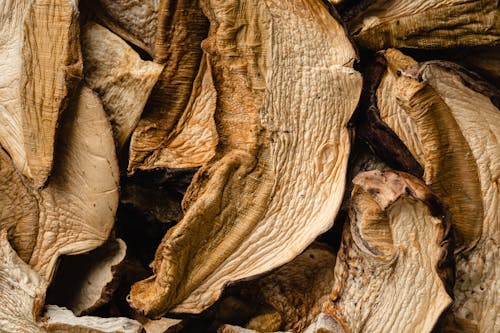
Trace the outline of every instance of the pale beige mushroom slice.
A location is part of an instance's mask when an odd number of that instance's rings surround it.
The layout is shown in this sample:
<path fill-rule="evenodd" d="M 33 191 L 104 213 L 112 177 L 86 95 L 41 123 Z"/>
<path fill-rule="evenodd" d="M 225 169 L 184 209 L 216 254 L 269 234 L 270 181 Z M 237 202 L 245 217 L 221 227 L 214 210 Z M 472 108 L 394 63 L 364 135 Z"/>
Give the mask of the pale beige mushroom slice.
<path fill-rule="evenodd" d="M 396 131 L 407 131 L 412 137 L 413 145 L 422 151 L 421 157 L 425 171 L 424 178 L 437 194 L 441 195 L 450 209 L 457 236 L 457 282 L 454 289 L 455 301 L 452 309 L 454 325 L 458 327 L 469 327 L 472 331 L 485 332 L 498 330 L 500 306 L 496 300 L 500 299 L 500 277 L 496 264 L 500 259 L 500 251 L 497 245 L 500 240 L 499 215 L 499 201 L 500 151 L 500 112 L 494 101 L 498 101 L 498 93 L 483 83 L 477 82 L 463 70 L 443 62 L 431 62 L 416 64 L 397 51 L 392 50 L 385 53 L 389 68 L 379 90 L 379 104 L 382 118 Z M 384 111 L 384 104 L 391 105 L 392 110 Z M 407 119 L 402 122 L 395 119 Z"/>
<path fill-rule="evenodd" d="M 489 0 L 379 0 L 373 1 L 363 0 L 370 5 L 353 18 L 348 23 L 352 35 L 359 44 L 365 47 L 378 50 L 390 47 L 407 48 L 439 48 L 462 47 L 486 45 L 498 45 L 500 41 L 500 24 L 498 2 Z"/>
<path fill-rule="evenodd" d="M 447 291 L 453 287 L 448 283 L 452 282 L 450 223 L 439 204 L 438 200 L 420 180 L 407 174 L 395 172 L 375 170 L 359 174 L 353 181 L 355 185 L 351 197 L 350 222 L 344 226 L 341 248 L 338 253 L 335 271 L 335 285 L 332 291 L 331 300 L 326 306 L 325 313 L 333 316 L 342 328 L 339 332 L 420 332 L 431 332 L 444 312 L 453 302 Z"/>
<path fill-rule="evenodd" d="M 54 305 L 47 305 L 44 317 L 44 326 L 48 333 L 141 333 L 143 329 L 142 325 L 138 322 L 132 319 L 121 317 L 104 318 L 92 316 L 87 316 L 77 317 L 69 310 L 63 307 L 59 307 Z"/>
<path fill-rule="evenodd" d="M 82 75 L 82 66 L 78 34 L 78 10 L 73 0 L 34 0 L 22 1 L 6 0 L 0 7 L 0 54 L 0 66 L 2 74 L 0 78 L 0 143 L 13 159 L 15 165 L 22 173 L 33 181 L 34 186 L 38 188 L 44 185 L 52 170 L 56 131 L 62 111 L 66 108 L 70 97 Z"/>
<path fill-rule="evenodd" d="M 23 176 L 19 174 L 10 158 L 4 150 L 0 148 L 0 229 L 4 229 L 8 231 L 9 239 L 14 249 L 23 260 L 28 261 L 31 256 L 37 235 L 38 231 L 38 222 L 39 210 L 35 196 L 33 194 L 26 185 L 27 181 Z"/>
<path fill-rule="evenodd" d="M 76 256 L 70 256 L 64 257 L 58 267 L 56 276 L 53 280 L 47 296 L 47 303 L 64 306 L 71 310 L 75 315 L 79 316 L 90 313 L 108 302 L 111 298 L 118 285 L 120 273 L 120 266 L 124 264 L 127 246 L 124 241 L 120 239 L 115 239 L 107 242 L 91 252 Z"/>
<path fill-rule="evenodd" d="M 20 258 L 17 255 L 8 242 L 6 229 L 1 229 L 0 235 L 0 331 L 5 332 L 39 333 L 44 331 L 41 326 L 37 321 L 37 317 L 40 310 L 43 306 L 47 282 L 36 273 Z"/>
<path fill-rule="evenodd" d="M 166 64 L 157 84 L 153 90 L 145 112 L 132 136 L 128 169 L 129 173 L 133 173 L 137 168 L 145 170 L 161 167 L 171 159 L 172 151 L 176 145 L 186 145 L 182 143 L 185 138 L 178 140 L 172 147 L 172 140 L 175 136 L 172 131 L 179 133 L 179 128 L 175 129 L 181 117 L 185 120 L 194 117 L 199 112 L 203 113 L 202 118 L 210 114 L 211 107 L 205 103 L 214 103 L 205 90 L 212 89 L 204 78 L 203 70 L 199 70 L 202 57 L 201 41 L 208 35 L 208 21 L 200 9 L 199 0 L 161 0 L 158 17 L 158 27 L 155 50 L 153 58 L 157 63 Z M 213 126 L 213 120 L 204 124 L 196 119 L 198 128 L 206 126 L 203 131 L 211 130 Z M 178 147 L 182 154 L 186 155 L 186 147 Z M 191 153 L 196 153 L 196 147 L 191 147 Z M 196 166 L 201 166 L 205 160 L 201 160 Z M 193 156 L 191 164 L 196 163 Z"/>
<path fill-rule="evenodd" d="M 135 50 L 119 37 L 104 27 L 94 22 L 91 22 L 82 27 L 81 38 L 84 67 L 85 81 L 99 96 L 107 113 L 113 127 L 116 142 L 119 149 L 123 147 L 139 121 L 149 96 L 163 69 L 162 65 L 149 61 L 142 60 Z"/>
<path fill-rule="evenodd" d="M 263 331 L 259 331 L 251 329 L 244 328 L 239 326 L 231 325 L 226 324 L 226 325 L 221 326 L 217 331 L 217 333 L 263 333 Z M 267 332 L 280 333 L 293 333 L 290 331 L 285 331 L 287 332 L 281 331 L 264 331 L 267 333 Z"/>
<path fill-rule="evenodd" d="M 139 47 L 152 56 L 153 56 L 158 26 L 158 14 L 160 3 L 164 0 L 96 0 L 95 14 L 100 23 L 102 24 L 125 40 Z"/>
<path fill-rule="evenodd" d="M 212 23 L 210 36 L 203 43 L 212 69 L 217 96 L 216 122 L 219 142 L 216 156 L 197 173 L 184 199 L 185 217 L 167 233 L 157 251 L 153 266 L 154 275 L 132 286 L 130 303 L 137 309 L 151 316 L 160 316 L 168 311 L 198 313 L 210 306 L 219 298 L 225 284 L 269 271 L 291 260 L 300 253 L 319 235 L 331 227 L 342 200 L 350 145 L 347 123 L 357 105 L 362 84 L 361 75 L 352 68 L 356 54 L 342 26 L 329 13 L 323 2 L 314 0 L 290 1 L 259 1 L 203 2 L 204 11 Z M 238 29 L 244 23 L 246 29 Z"/>
<path fill-rule="evenodd" d="M 61 137 L 65 139 L 58 142 L 53 173 L 46 187 L 37 194 L 40 212 L 37 237 L 29 263 L 43 277 L 50 281 L 59 255 L 84 253 L 98 247 L 106 241 L 113 226 L 118 202 L 118 193 L 119 173 L 111 127 L 98 97 L 89 88 L 83 87 L 80 92 L 79 96 L 66 111 L 61 130 Z"/>

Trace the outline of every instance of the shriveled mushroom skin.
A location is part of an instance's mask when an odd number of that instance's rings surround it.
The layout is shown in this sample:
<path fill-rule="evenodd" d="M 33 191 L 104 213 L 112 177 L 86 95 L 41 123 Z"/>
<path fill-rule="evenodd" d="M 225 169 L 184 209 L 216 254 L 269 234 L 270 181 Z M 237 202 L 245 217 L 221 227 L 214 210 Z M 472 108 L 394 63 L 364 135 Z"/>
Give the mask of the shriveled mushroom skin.
<path fill-rule="evenodd" d="M 424 179 L 441 196 L 450 209 L 457 236 L 457 282 L 454 290 L 455 300 L 452 310 L 453 325 L 479 332 L 486 332 L 500 326 L 498 318 L 499 309 L 499 275 L 495 264 L 500 258 L 498 243 L 500 236 L 498 221 L 498 208 L 500 164 L 498 160 L 500 153 L 498 134 L 500 130 L 500 112 L 495 104 L 498 94 L 486 84 L 479 82 L 455 65 L 439 62 L 417 63 L 395 50 L 390 50 L 385 53 L 388 64 L 388 70 L 379 88 L 378 97 L 382 119 L 399 133 L 406 132 L 402 139 L 421 161 L 425 170 Z"/>
<path fill-rule="evenodd" d="M 344 226 L 341 248 L 338 253 L 335 271 L 335 285 L 324 313 L 332 315 L 342 327 L 342 332 L 431 332 L 442 314 L 451 304 L 452 300 L 447 290 L 451 289 L 453 280 L 453 271 L 449 261 L 452 257 L 449 221 L 440 209 L 436 198 L 424 184 L 416 178 L 407 174 L 395 172 L 374 170 L 359 174 L 353 181 L 355 185 L 351 195 L 350 223 Z"/>
<path fill-rule="evenodd" d="M 116 35 L 97 23 L 89 22 L 82 29 L 81 37 L 84 66 L 85 82 L 100 96 L 113 128 L 117 146 L 121 149 L 138 123 L 148 98 L 164 66 L 153 62 L 142 60 L 134 50 Z"/>
<path fill-rule="evenodd" d="M 393 47 L 420 48 L 444 48 L 486 45 L 491 46 L 500 44 L 500 20 L 498 14 L 498 1 L 482 0 L 389 0 L 378 0 L 374 1 L 362 0 L 361 3 L 368 2 L 369 6 L 351 20 L 349 24 L 351 33 L 357 42 L 365 47 L 377 50 Z"/>
<path fill-rule="evenodd" d="M 0 3 L 0 53 L 0 67 L 2 74 L 0 78 L 0 143 L 12 158 L 17 168 L 33 182 L 34 186 L 38 188 L 45 184 L 52 168 L 56 133 L 61 114 L 67 105 L 82 74 L 82 66 L 79 43 L 78 9 L 71 0 L 35 0 L 23 1 L 7 0 Z"/>
<path fill-rule="evenodd" d="M 3 332 L 9 332 L 37 333 L 44 332 L 40 324 L 36 321 L 44 300 L 45 290 L 47 282 L 31 269 L 16 253 L 11 247 L 7 238 L 7 233 L 5 229 L 0 230 L 0 301 L 2 306 L 0 308 L 0 330 Z"/>
<path fill-rule="evenodd" d="M 257 1 L 203 2 L 203 9 L 211 23 L 211 32 L 203 47 L 211 63 L 217 98 L 215 116 L 219 138 L 216 156 L 197 173 L 184 199 L 185 216 L 164 238 L 157 251 L 153 265 L 154 275 L 134 285 L 131 291 L 131 305 L 150 316 L 159 316 L 168 311 L 198 313 L 216 301 L 226 283 L 263 273 L 291 260 L 319 235 L 330 227 L 342 200 L 349 149 L 349 133 L 346 125 L 358 101 L 362 84 L 360 74 L 351 68 L 356 55 L 341 25 L 331 16 L 321 1 L 304 0 L 300 1 Z"/>

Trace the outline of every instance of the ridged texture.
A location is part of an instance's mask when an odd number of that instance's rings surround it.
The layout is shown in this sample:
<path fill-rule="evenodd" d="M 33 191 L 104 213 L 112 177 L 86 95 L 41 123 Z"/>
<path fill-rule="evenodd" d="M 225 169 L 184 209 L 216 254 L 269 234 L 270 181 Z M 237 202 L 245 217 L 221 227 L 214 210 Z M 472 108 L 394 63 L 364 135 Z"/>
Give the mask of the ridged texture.
<path fill-rule="evenodd" d="M 349 135 L 346 125 L 357 104 L 362 84 L 361 76 L 351 66 L 356 55 L 342 27 L 328 12 L 321 1 L 235 1 L 220 3 L 204 1 L 203 8 L 211 23 L 211 34 L 202 44 L 211 65 L 217 97 L 216 121 L 219 140 L 216 156 L 197 173 L 184 199 L 185 218 L 167 233 L 157 251 L 153 267 L 155 275 L 134 285 L 131 291 L 131 305 L 150 315 L 158 316 L 168 311 L 197 313 L 205 309 L 216 301 L 226 283 L 263 273 L 290 261 L 320 234 L 330 228 L 342 200 L 349 149 Z"/>
<path fill-rule="evenodd" d="M 79 45 L 77 9 L 70 0 L 40 0 L 22 1 L 6 0 L 0 6 L 0 33 L 3 39 L 0 43 L 2 76 L 0 82 L 0 143 L 13 159 L 16 166 L 26 177 L 31 178 L 36 188 L 44 185 L 51 171 L 53 160 L 56 131 L 61 113 L 66 107 L 70 97 L 82 75 L 82 65 Z"/>
<path fill-rule="evenodd" d="M 451 268 L 448 261 L 452 251 L 450 240 L 450 223 L 445 214 L 440 208 L 436 198 L 420 180 L 407 174 L 388 171 L 383 172 L 376 170 L 359 174 L 353 181 L 355 185 L 351 195 L 350 222 L 344 226 L 341 247 L 337 255 L 335 271 L 335 282 L 330 301 L 326 306 L 325 313 L 332 315 L 342 327 L 338 332 L 419 332 L 431 332 L 442 314 L 452 304 L 452 299 L 447 292 L 449 280 L 442 281 L 443 273 L 445 278 Z"/>
<path fill-rule="evenodd" d="M 359 44 L 365 47 L 377 50 L 393 47 L 422 48 L 444 48 L 500 44 L 500 20 L 498 12 L 498 0 L 492 0 L 377 0 L 348 23 L 352 35 Z"/>

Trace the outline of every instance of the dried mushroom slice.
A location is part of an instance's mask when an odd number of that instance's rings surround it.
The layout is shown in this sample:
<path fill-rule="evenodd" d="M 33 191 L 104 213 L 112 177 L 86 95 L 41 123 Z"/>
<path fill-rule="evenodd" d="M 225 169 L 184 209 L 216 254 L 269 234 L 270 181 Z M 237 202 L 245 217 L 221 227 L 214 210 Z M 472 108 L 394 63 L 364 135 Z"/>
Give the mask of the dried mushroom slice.
<path fill-rule="evenodd" d="M 451 326 L 468 327 L 473 331 L 486 332 L 495 327 L 500 327 L 500 322 L 497 315 L 500 311 L 499 298 L 499 273 L 495 267 L 500 255 L 498 244 L 500 237 L 498 221 L 499 212 L 498 203 L 499 194 L 498 181 L 500 173 L 500 147 L 499 143 L 500 123 L 500 112 L 496 104 L 499 94 L 495 90 L 467 73 L 455 65 L 438 61 L 416 64 L 394 49 L 385 53 L 389 69 L 379 91 L 379 102 L 382 117 L 396 132 L 407 131 L 421 151 L 425 173 L 424 178 L 450 208 L 457 235 L 457 281 L 454 291 L 455 299 Z M 384 111 L 384 103 L 392 106 L 392 111 Z M 392 88 L 384 85 L 384 81 L 391 82 Z M 398 118 L 406 118 L 405 122 L 393 121 Z"/>
<path fill-rule="evenodd" d="M 260 279 L 250 282 L 241 289 L 242 299 L 252 298 L 257 304 L 268 306 L 275 310 L 262 313 L 250 320 L 246 327 L 260 331 L 274 331 L 280 329 L 301 332 L 312 323 L 321 312 L 323 303 L 327 300 L 333 286 L 335 261 L 336 256 L 329 248 L 319 243 L 315 243 L 296 258 L 274 272 Z"/>
<path fill-rule="evenodd" d="M 95 4 L 95 15 L 102 24 L 125 40 L 139 47 L 153 57 L 158 25 L 158 13 L 160 0 L 97 0 Z"/>
<path fill-rule="evenodd" d="M 264 333 L 261 331 L 254 330 L 252 329 L 248 329 L 241 327 L 233 325 L 222 325 L 217 331 L 217 333 Z M 285 331 L 287 332 L 279 331 L 271 331 L 274 333 L 291 333 L 291 331 Z M 264 331 L 267 332 L 272 332 L 270 331 Z"/>
<path fill-rule="evenodd" d="M 46 187 L 37 194 L 40 210 L 37 239 L 29 263 L 43 277 L 50 281 L 58 256 L 65 254 L 78 254 L 92 250 L 105 242 L 112 228 L 118 203 L 118 191 L 119 173 L 111 128 L 99 99 L 89 88 L 83 87 L 79 96 L 66 112 L 60 134 L 64 139 L 58 143 L 52 177 Z"/>
<path fill-rule="evenodd" d="M 52 168 L 56 130 L 61 113 L 66 107 L 69 97 L 82 75 L 78 33 L 78 10 L 71 0 L 30 0 L 28 1 L 5 1 L 0 8 L 0 46 L 2 75 L 0 77 L 0 143 L 13 159 L 15 165 L 24 175 L 33 180 L 34 186 L 38 188 L 45 184 Z"/>
<path fill-rule="evenodd" d="M 216 156 L 196 174 L 183 202 L 186 211 L 183 219 L 167 233 L 157 251 L 153 266 L 154 276 L 133 285 L 130 303 L 137 309 L 151 316 L 159 316 L 168 311 L 196 313 L 205 309 L 218 299 L 225 284 L 269 271 L 291 260 L 305 249 L 317 236 L 330 228 L 342 200 L 350 143 L 347 123 L 357 104 L 362 84 L 361 75 L 352 68 L 356 54 L 341 25 L 331 16 L 322 1 L 308 0 L 307 1 L 237 1 L 213 3 L 203 2 L 204 11 L 212 23 L 210 36 L 203 43 L 212 69 L 217 96 L 216 121 L 219 140 Z"/>
<path fill-rule="evenodd" d="M 125 317 L 111 318 L 105 318 L 89 316 L 76 317 L 70 310 L 53 305 L 47 305 L 44 317 L 45 324 L 44 325 L 48 333 L 141 333 L 143 329 L 142 325 L 136 321 Z"/>
<path fill-rule="evenodd" d="M 12 161 L 5 151 L 0 148 L 0 229 L 8 230 L 8 236 L 13 248 L 24 261 L 28 261 L 32 253 L 38 230 L 38 218 L 39 214 L 37 202 L 35 197 L 29 189 L 25 186 L 26 181 L 17 171 Z"/>
<path fill-rule="evenodd" d="M 107 29 L 95 23 L 91 22 L 84 26 L 81 34 L 85 81 L 100 97 L 113 127 L 117 146 L 121 149 L 138 123 L 148 98 L 164 66 L 148 61 L 141 60 L 138 54 L 127 43 Z"/>
<path fill-rule="evenodd" d="M 198 75 L 202 54 L 201 43 L 208 33 L 208 21 L 200 9 L 198 0 L 184 0 L 178 1 L 164 0 L 160 2 L 154 61 L 166 64 L 157 84 L 153 90 L 147 105 L 147 111 L 143 116 L 133 134 L 131 142 L 128 172 L 132 173 L 138 168 L 147 170 L 159 167 L 166 167 L 163 159 L 169 159 L 169 153 L 172 149 L 172 140 L 179 131 L 176 127 L 181 117 L 190 118 L 196 113 L 211 108 L 204 103 L 213 103 L 205 90 L 199 100 L 200 89 L 211 89 L 207 84 L 200 85 L 204 76 L 202 71 Z M 214 125 L 198 123 L 198 126 L 206 126 L 204 131 Z M 192 105 L 196 100 L 202 105 Z M 176 145 L 183 144 L 181 139 Z M 186 154 L 185 148 L 179 147 Z M 199 79 L 194 83 L 197 74 Z M 195 153 L 196 147 L 191 147 Z"/>
<path fill-rule="evenodd" d="M 21 259 L 11 247 L 7 239 L 7 233 L 4 228 L 0 232 L 0 323 L 2 332 L 12 332 L 35 333 L 43 332 L 43 330 L 35 320 L 43 304 L 45 294 L 46 282 Z"/>
<path fill-rule="evenodd" d="M 361 3 L 368 2 L 369 6 L 349 21 L 349 29 L 357 42 L 365 47 L 377 50 L 393 47 L 402 48 L 437 48 L 466 47 L 484 45 L 500 45 L 500 21 L 498 13 L 498 1 L 484 0 L 389 0 L 378 0 L 374 1 L 362 0 Z"/>
<path fill-rule="evenodd" d="M 124 241 L 119 239 L 109 241 L 91 252 L 77 256 L 68 256 L 63 259 L 58 267 L 56 275 L 47 294 L 47 303 L 65 306 L 78 316 L 92 312 L 108 302 L 118 286 L 118 277 L 120 273 L 119 269 L 124 263 L 126 252 L 126 245 Z"/>
<path fill-rule="evenodd" d="M 338 253 L 335 271 L 335 283 L 330 300 L 324 312 L 334 317 L 342 327 L 344 332 L 431 332 L 442 314 L 451 305 L 452 300 L 447 291 L 453 270 L 448 266 L 451 255 L 449 232 L 450 225 L 436 198 L 424 184 L 415 177 L 402 173 L 376 170 L 359 174 L 353 181 L 355 185 L 351 197 L 350 224 L 344 226 L 341 248 Z"/>

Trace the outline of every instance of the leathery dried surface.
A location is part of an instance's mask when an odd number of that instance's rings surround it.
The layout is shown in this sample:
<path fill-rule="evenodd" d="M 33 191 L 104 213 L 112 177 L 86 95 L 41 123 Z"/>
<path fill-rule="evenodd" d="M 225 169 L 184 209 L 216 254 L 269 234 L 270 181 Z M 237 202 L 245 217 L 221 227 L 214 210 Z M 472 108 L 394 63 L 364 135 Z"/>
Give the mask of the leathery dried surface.
<path fill-rule="evenodd" d="M 0 53 L 0 67 L 2 74 L 0 78 L 0 143 L 12 158 L 17 168 L 26 176 L 33 181 L 34 186 L 38 188 L 45 184 L 52 168 L 56 130 L 60 115 L 67 105 L 69 98 L 82 74 L 82 65 L 79 45 L 77 9 L 71 0 L 35 0 L 23 1 L 7 0 L 0 3 Z"/>
<path fill-rule="evenodd" d="M 443 62 L 416 63 L 393 49 L 385 53 L 389 68 L 379 89 L 379 104 L 382 118 L 397 132 L 407 131 L 409 147 L 422 152 L 421 157 L 425 170 L 424 178 L 449 206 L 457 233 L 457 282 L 454 289 L 455 301 L 448 329 L 468 330 L 474 332 L 486 332 L 500 327 L 498 316 L 500 306 L 496 300 L 500 299 L 499 274 L 496 265 L 500 258 L 499 248 L 500 232 L 498 222 L 498 210 L 500 163 L 498 159 L 500 152 L 498 133 L 500 133 L 500 112 L 492 101 L 496 92 L 485 89 L 485 85 L 477 82 L 461 69 Z M 403 73 L 399 78 L 396 71 Z"/>
<path fill-rule="evenodd" d="M 355 185 L 351 196 L 350 223 L 344 226 L 341 248 L 338 253 L 335 271 L 335 286 L 325 312 L 333 316 L 342 327 L 344 332 L 431 332 L 442 313 L 450 306 L 452 300 L 447 290 L 452 279 L 452 267 L 448 266 L 452 253 L 449 230 L 450 224 L 440 208 L 437 199 L 420 180 L 407 174 L 395 172 L 374 170 L 359 174 L 353 181 Z"/>
<path fill-rule="evenodd" d="M 342 200 L 349 149 L 349 135 L 346 125 L 358 101 L 362 84 L 360 75 L 351 66 L 356 55 L 341 25 L 331 17 L 321 1 L 305 0 L 301 1 L 233 1 L 221 3 L 203 3 L 204 10 L 211 23 L 211 33 L 202 44 L 212 67 L 214 84 L 217 92 L 217 105 L 215 116 L 219 138 L 216 156 L 198 172 L 184 199 L 185 218 L 167 233 L 157 251 L 153 265 L 154 275 L 132 286 L 130 302 L 135 308 L 151 316 L 159 316 L 168 311 L 197 313 L 216 302 L 226 283 L 262 273 L 290 261 L 320 234 L 330 228 Z"/>
<path fill-rule="evenodd" d="M 364 0 L 360 2 L 370 2 L 369 6 L 355 17 L 348 23 L 352 35 L 359 44 L 365 47 L 378 50 L 390 47 L 424 48 L 442 48 L 487 45 L 498 45 L 500 41 L 500 21 L 498 13 L 498 1 L 482 0 L 388 0 L 379 0 L 373 1 Z"/>

